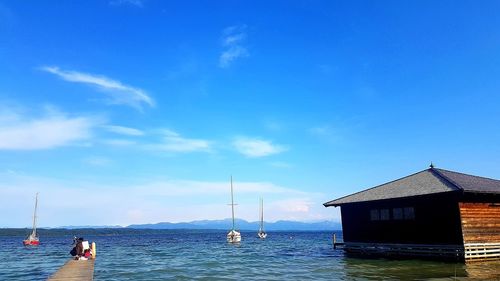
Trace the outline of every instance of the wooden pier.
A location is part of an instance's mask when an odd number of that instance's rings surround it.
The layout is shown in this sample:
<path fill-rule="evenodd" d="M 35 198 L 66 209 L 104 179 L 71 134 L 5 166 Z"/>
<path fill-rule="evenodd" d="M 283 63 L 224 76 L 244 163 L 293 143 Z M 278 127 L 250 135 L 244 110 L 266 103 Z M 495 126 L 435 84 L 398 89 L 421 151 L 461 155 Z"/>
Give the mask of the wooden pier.
<path fill-rule="evenodd" d="M 83 281 L 93 281 L 95 259 L 83 260 L 75 260 L 71 259 L 64 264 L 61 268 L 48 279 L 50 281 L 59 281 L 63 280 L 68 281 L 74 280 Z"/>
<path fill-rule="evenodd" d="M 337 241 L 336 235 L 335 232 L 332 236 L 332 239 L 333 249 L 335 249 L 339 246 L 344 246 L 344 242 L 343 241 L 341 242 Z"/>

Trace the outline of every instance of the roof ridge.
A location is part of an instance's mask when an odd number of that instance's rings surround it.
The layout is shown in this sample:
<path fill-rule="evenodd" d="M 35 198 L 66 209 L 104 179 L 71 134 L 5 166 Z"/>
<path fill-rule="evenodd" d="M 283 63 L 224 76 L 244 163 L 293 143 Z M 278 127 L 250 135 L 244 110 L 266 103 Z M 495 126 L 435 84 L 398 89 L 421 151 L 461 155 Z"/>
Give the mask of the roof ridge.
<path fill-rule="evenodd" d="M 351 203 L 400 198 L 449 192 L 461 194 L 470 193 L 480 193 L 500 195 L 500 180 L 471 175 L 432 167 L 404 177 L 399 178 L 364 190 L 329 201 L 323 204 L 325 207 L 334 206 L 338 206 Z"/>
<path fill-rule="evenodd" d="M 402 177 L 388 182 L 383 183 L 373 187 L 356 192 L 352 194 L 347 195 L 333 200 L 331 200 L 323 204 L 325 207 L 331 202 L 343 199 L 344 198 L 351 196 L 371 190 L 387 184 L 388 184 L 404 179 L 418 174 L 427 171 L 431 169 L 426 169 L 421 171 L 420 171 L 407 176 Z"/>
<path fill-rule="evenodd" d="M 434 173 L 438 175 L 438 177 L 442 178 L 453 185 L 454 186 L 458 189 L 464 191 L 464 188 L 456 182 L 445 175 L 441 172 L 438 170 L 441 170 L 449 172 L 454 172 L 452 171 L 445 170 L 443 169 L 438 169 L 433 167 L 428 169 L 429 170 Z"/>
<path fill-rule="evenodd" d="M 492 178 L 481 176 L 473 175 L 460 172 L 453 171 L 439 168 L 432 168 L 435 170 L 439 170 L 452 173 L 463 175 L 467 176 L 472 177 L 480 178 L 489 180 L 498 181 L 500 182 L 500 180 Z"/>

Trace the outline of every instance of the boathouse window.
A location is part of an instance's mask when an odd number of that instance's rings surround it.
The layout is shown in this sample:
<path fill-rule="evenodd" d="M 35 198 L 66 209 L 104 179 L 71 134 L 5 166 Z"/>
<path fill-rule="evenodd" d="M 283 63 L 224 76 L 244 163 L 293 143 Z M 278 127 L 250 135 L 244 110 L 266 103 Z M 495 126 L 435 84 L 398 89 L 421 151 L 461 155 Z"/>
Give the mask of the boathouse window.
<path fill-rule="evenodd" d="M 403 208 L 393 208 L 392 211 L 392 218 L 391 215 L 390 209 L 371 209 L 370 212 L 370 220 L 373 221 L 385 221 L 393 219 L 394 220 L 414 220 L 415 218 L 415 212 L 414 207 L 407 207 Z"/>
<path fill-rule="evenodd" d="M 390 220 L 390 214 L 389 209 L 381 209 L 380 212 L 380 220 Z"/>
<path fill-rule="evenodd" d="M 414 207 L 405 207 L 404 210 L 404 219 L 407 220 L 411 220 L 415 219 L 415 214 Z"/>
<path fill-rule="evenodd" d="M 380 214 L 378 209 L 374 209 L 370 210 L 370 217 L 371 221 L 376 221 L 380 220 Z"/>
<path fill-rule="evenodd" d="M 403 218 L 403 209 L 401 208 L 393 208 L 393 219 L 396 220 L 402 220 Z"/>

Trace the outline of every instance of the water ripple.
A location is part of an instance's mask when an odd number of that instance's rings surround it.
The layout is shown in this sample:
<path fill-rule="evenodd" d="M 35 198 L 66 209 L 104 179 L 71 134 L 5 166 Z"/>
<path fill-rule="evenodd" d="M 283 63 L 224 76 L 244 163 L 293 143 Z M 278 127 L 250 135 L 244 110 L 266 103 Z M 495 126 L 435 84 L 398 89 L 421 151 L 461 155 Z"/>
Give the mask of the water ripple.
<path fill-rule="evenodd" d="M 411 260 L 357 259 L 345 257 L 341 250 L 333 250 L 331 246 L 331 232 L 298 232 L 294 233 L 270 232 L 267 240 L 259 240 L 254 232 L 243 232 L 243 241 L 236 245 L 225 243 L 225 231 L 131 231 L 103 230 L 95 233 L 85 234 L 87 239 L 94 241 L 98 244 L 98 256 L 95 266 L 95 280 L 267 280 L 304 280 L 309 279 L 322 280 L 500 280 L 500 262 L 469 265 Z M 68 260 L 72 233 L 69 231 L 43 236 L 41 246 L 32 248 L 21 246 L 22 236 L 4 235 L 0 232 L 0 280 L 45 280 Z"/>

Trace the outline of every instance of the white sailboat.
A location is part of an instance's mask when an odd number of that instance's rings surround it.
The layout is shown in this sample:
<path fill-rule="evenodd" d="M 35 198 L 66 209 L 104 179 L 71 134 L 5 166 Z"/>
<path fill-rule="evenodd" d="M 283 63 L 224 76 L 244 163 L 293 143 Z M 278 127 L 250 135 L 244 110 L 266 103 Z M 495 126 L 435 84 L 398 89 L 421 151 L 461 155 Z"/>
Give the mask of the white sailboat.
<path fill-rule="evenodd" d="M 260 225 L 258 233 L 258 237 L 262 239 L 264 239 L 267 237 L 267 233 L 264 230 L 264 228 L 263 223 L 264 225 L 263 216 L 263 200 L 264 199 L 260 198 Z"/>
<path fill-rule="evenodd" d="M 24 241 L 23 239 L 23 244 L 26 246 L 31 246 L 29 245 L 35 246 L 39 245 L 39 238 L 37 232 L 36 225 L 37 213 L 38 193 L 36 193 L 35 207 L 34 209 L 33 222 L 32 231 Z"/>
<path fill-rule="evenodd" d="M 235 207 L 233 196 L 233 192 L 232 175 L 231 178 L 231 205 L 230 203 L 232 210 L 232 228 L 227 235 L 227 241 L 230 243 L 239 243 L 241 240 L 241 236 L 240 232 L 236 231 L 235 226 L 234 205 Z"/>

